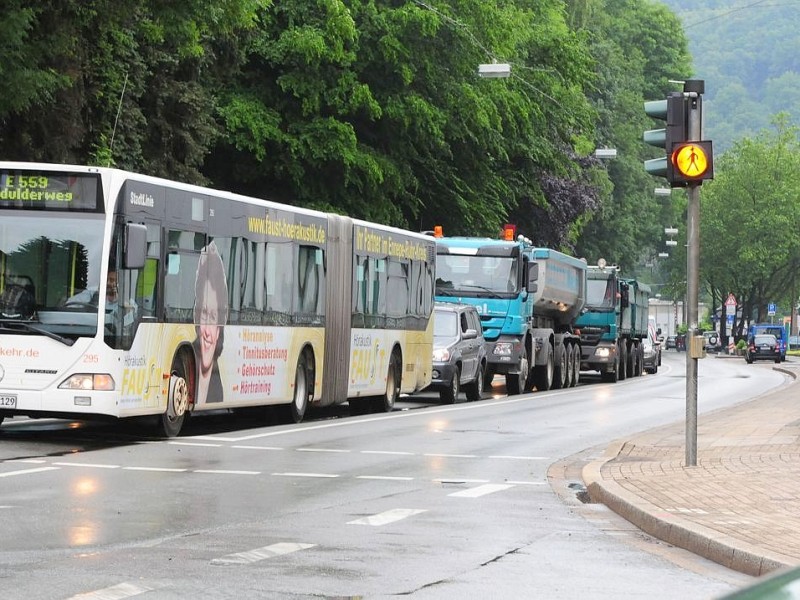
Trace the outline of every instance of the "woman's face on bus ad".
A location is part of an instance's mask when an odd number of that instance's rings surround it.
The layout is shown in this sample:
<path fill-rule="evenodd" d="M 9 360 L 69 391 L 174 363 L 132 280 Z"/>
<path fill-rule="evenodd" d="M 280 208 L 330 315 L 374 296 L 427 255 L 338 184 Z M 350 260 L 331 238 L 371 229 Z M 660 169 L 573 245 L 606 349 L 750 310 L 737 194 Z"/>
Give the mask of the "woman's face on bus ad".
<path fill-rule="evenodd" d="M 214 356 L 218 339 L 220 335 L 219 314 L 219 305 L 217 295 L 214 289 L 209 285 L 206 290 L 205 298 L 205 302 L 200 315 L 199 329 L 201 357 L 201 370 L 205 372 L 210 370 L 213 366 Z"/>

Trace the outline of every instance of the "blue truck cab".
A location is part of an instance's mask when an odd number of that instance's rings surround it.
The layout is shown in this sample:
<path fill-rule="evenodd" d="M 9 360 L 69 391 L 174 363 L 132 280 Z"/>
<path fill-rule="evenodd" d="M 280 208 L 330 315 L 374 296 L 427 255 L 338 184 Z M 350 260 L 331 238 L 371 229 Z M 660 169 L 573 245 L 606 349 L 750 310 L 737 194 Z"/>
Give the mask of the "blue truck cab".
<path fill-rule="evenodd" d="M 437 237 L 436 286 L 436 301 L 465 303 L 475 306 L 481 318 L 487 352 L 487 383 L 497 374 L 505 375 L 508 394 L 516 394 L 536 388 L 540 390 L 577 385 L 580 357 L 579 338 L 570 332 L 571 323 L 582 307 L 585 290 L 585 262 L 549 249 L 535 248 L 526 237 L 509 235 L 501 239 L 468 237 Z"/>

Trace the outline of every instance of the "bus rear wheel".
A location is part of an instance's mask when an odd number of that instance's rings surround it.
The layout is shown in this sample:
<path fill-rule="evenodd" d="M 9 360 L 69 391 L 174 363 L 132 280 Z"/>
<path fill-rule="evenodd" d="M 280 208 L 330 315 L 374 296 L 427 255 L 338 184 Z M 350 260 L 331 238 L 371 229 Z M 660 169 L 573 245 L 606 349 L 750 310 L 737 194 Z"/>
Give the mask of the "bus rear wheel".
<path fill-rule="evenodd" d="M 289 405 L 291 422 L 298 423 L 302 421 L 308 406 L 309 391 L 308 378 L 308 369 L 306 355 L 302 353 L 298 360 L 295 375 L 295 389 L 292 403 Z"/>
<path fill-rule="evenodd" d="M 158 424 L 158 434 L 163 437 L 176 437 L 179 433 L 185 420 L 192 397 L 194 380 L 193 375 L 193 366 L 186 353 L 179 353 L 173 361 L 168 391 L 167 408 L 160 418 Z"/>
<path fill-rule="evenodd" d="M 384 393 L 373 398 L 373 406 L 376 412 L 391 412 L 400 393 L 401 383 L 401 358 L 398 350 L 396 348 L 392 353 L 388 367 L 386 381 L 386 389 Z"/>

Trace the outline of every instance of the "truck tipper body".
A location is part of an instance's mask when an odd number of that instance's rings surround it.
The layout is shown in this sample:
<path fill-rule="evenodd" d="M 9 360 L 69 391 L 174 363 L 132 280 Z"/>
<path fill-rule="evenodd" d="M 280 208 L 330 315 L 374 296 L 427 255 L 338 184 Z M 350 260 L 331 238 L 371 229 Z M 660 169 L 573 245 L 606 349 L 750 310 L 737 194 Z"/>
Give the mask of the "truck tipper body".
<path fill-rule="evenodd" d="M 554 250 L 534 247 L 527 238 L 509 239 L 437 237 L 436 300 L 473 304 L 480 314 L 487 350 L 487 384 L 497 374 L 504 375 L 508 394 L 516 394 L 534 389 L 543 390 L 578 385 L 580 365 L 580 337 L 573 332 L 572 325 L 584 306 L 586 290 L 586 262 Z"/>
<path fill-rule="evenodd" d="M 598 266 L 589 266 L 587 273 L 587 300 L 583 314 L 578 317 L 576 327 L 580 333 L 582 351 L 581 370 L 599 372 L 603 381 L 614 382 L 643 374 L 644 350 L 643 341 L 647 336 L 650 287 L 636 280 L 622 277 L 617 266 L 607 266 L 601 261 Z"/>

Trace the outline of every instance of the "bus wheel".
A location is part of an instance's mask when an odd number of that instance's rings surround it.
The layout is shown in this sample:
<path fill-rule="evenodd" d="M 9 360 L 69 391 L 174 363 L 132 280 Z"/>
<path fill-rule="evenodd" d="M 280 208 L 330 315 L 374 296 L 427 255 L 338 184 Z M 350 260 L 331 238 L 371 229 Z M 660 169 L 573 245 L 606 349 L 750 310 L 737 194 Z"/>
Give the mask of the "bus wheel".
<path fill-rule="evenodd" d="M 306 356 L 304 352 L 298 359 L 295 376 L 295 389 L 292 403 L 290 405 L 290 417 L 292 422 L 297 423 L 302 421 L 308 406 L 309 389 L 308 382 L 308 374 Z"/>
<path fill-rule="evenodd" d="M 386 389 L 383 394 L 374 398 L 373 403 L 376 412 L 391 412 L 400 393 L 401 381 L 401 360 L 398 350 L 393 350 L 388 367 L 386 381 Z"/>
<path fill-rule="evenodd" d="M 183 425 L 189 406 L 191 398 L 190 381 L 187 375 L 193 373 L 192 365 L 184 353 L 174 359 L 170 378 L 168 396 L 167 409 L 159 420 L 158 433 L 164 437 L 173 437 L 177 436 Z"/>

